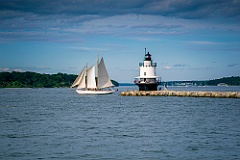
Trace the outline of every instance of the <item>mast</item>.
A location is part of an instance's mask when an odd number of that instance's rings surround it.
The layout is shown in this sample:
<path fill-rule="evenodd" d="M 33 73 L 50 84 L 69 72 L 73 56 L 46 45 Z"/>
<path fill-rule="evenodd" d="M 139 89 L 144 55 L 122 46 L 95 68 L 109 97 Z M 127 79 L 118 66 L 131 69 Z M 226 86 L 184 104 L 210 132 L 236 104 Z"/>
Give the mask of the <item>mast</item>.
<path fill-rule="evenodd" d="M 96 77 L 98 77 L 98 69 L 99 61 L 99 57 L 97 53 L 96 60 Z"/>
<path fill-rule="evenodd" d="M 88 73 L 88 64 L 86 62 L 86 72 L 85 85 L 86 90 L 87 89 L 87 85 Z"/>
<path fill-rule="evenodd" d="M 98 66 L 99 62 L 98 64 L 99 58 L 97 53 L 96 62 L 96 73 L 95 71 L 97 79 L 96 78 L 97 83 L 96 81 L 97 85 L 96 83 L 97 86 L 97 90 L 98 88 L 98 79 L 97 81 L 98 77 Z"/>

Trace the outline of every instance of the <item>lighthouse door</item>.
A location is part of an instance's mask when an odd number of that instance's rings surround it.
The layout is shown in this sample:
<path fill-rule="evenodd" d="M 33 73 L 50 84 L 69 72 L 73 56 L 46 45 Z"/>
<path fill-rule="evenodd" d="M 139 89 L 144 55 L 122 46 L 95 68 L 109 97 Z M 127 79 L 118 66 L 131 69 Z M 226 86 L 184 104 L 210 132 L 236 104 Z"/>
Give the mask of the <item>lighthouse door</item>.
<path fill-rule="evenodd" d="M 144 78 L 144 82 L 146 82 L 146 78 Z"/>

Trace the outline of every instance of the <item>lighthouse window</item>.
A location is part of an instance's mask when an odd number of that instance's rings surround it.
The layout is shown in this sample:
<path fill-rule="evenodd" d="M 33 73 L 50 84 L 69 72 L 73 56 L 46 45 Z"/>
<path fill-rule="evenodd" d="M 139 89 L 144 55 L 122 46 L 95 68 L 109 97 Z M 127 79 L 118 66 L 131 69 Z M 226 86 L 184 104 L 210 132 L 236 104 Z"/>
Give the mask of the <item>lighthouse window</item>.
<path fill-rule="evenodd" d="M 144 76 L 146 76 L 146 72 L 144 72 Z"/>

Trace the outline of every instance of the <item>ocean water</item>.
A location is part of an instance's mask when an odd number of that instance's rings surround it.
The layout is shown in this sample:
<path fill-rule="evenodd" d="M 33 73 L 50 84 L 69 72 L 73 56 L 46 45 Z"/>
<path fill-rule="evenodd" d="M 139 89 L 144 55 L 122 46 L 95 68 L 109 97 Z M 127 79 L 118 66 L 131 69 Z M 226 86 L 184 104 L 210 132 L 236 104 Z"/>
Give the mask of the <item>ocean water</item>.
<path fill-rule="evenodd" d="M 137 87 L 119 87 L 119 92 L 110 95 L 90 96 L 82 96 L 77 94 L 74 90 L 66 89 L 0 89 L 0 159 L 7 160 L 60 159 L 66 160 L 79 159 L 95 160 L 120 159 L 137 160 L 146 159 L 177 160 L 181 159 L 188 160 L 196 159 L 219 160 L 240 160 L 240 99 L 210 98 L 174 97 L 123 97 L 119 95 L 120 91 L 135 89 Z M 182 90 L 218 90 L 239 91 L 240 87 L 190 88 L 177 87 L 173 89 Z"/>

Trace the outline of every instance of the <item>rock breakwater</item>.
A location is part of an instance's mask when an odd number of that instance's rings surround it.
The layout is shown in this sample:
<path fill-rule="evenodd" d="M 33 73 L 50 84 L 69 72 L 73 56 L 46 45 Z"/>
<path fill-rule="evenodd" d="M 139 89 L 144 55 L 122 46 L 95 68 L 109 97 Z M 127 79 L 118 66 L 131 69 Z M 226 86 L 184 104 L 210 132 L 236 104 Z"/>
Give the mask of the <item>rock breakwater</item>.
<path fill-rule="evenodd" d="M 240 92 L 222 92 L 204 91 L 168 91 L 170 90 L 164 91 L 140 91 L 134 90 L 136 91 L 129 91 L 121 92 L 120 95 L 125 96 L 169 96 L 186 97 L 203 97 L 220 98 L 240 98 Z"/>

